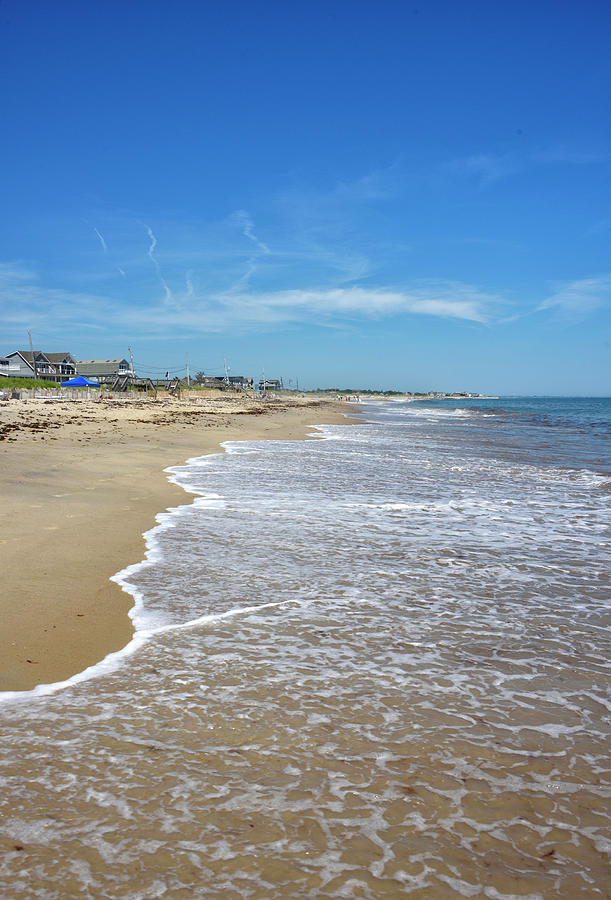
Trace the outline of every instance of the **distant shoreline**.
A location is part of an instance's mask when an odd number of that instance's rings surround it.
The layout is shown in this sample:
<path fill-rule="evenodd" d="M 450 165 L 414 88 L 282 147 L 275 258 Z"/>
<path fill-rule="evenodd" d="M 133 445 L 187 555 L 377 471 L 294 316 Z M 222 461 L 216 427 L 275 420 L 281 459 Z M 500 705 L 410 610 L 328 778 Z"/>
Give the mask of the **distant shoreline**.
<path fill-rule="evenodd" d="M 354 394 L 349 397 L 358 397 L 360 402 L 368 400 L 380 400 L 384 401 L 393 400 L 404 400 L 412 402 L 432 400 L 462 400 L 466 401 L 491 400 L 499 400 L 501 396 L 486 395 L 470 396 L 445 394 L 440 396 L 428 395 L 396 394 L 389 395 L 381 394 Z"/>
<path fill-rule="evenodd" d="M 498 396 L 490 395 L 467 396 L 455 394 L 445 394 L 440 396 L 432 395 L 420 396 L 406 395 L 406 398 L 416 401 L 435 400 L 462 400 L 466 401 L 493 400 L 497 400 L 502 399 Z"/>

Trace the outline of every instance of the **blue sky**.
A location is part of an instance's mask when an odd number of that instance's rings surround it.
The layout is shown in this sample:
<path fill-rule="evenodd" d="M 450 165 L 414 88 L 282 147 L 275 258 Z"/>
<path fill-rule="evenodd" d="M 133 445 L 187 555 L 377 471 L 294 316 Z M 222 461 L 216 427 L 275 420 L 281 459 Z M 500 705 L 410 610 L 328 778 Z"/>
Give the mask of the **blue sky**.
<path fill-rule="evenodd" d="M 234 374 L 290 378 L 304 386 L 368 386 L 409 390 L 452 389 L 500 393 L 611 394 L 611 261 L 610 6 L 602 2 L 378 2 L 174 2 L 5 2 L 0 3 L 1 210 L 0 225 L 0 353 L 26 346 L 29 328 L 36 346 L 49 351 L 69 350 L 78 358 L 125 356 L 130 345 L 140 373 L 184 372 L 188 352 L 192 371 L 219 373 L 226 357 Z"/>

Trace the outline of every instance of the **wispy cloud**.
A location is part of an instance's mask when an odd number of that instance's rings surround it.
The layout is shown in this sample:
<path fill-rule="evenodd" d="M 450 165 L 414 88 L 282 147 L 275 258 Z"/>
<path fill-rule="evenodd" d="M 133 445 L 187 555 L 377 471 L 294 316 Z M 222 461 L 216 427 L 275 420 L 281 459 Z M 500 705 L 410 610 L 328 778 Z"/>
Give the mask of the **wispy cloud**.
<path fill-rule="evenodd" d="M 472 179 L 483 189 L 501 180 L 535 168 L 563 165 L 572 166 L 583 166 L 603 162 L 609 159 L 609 152 L 599 147 L 572 146 L 560 144 L 523 151 L 515 151 L 503 153 L 485 152 L 477 153 L 447 161 L 441 165 L 440 170 L 443 175 Z"/>
<path fill-rule="evenodd" d="M 601 235 L 611 230 L 611 218 L 604 218 L 594 223 L 586 229 L 585 234 L 586 237 L 591 237 Z"/>
<path fill-rule="evenodd" d="M 535 163 L 569 165 L 589 165 L 607 161 L 610 153 L 602 147 L 588 147 L 565 144 L 555 144 L 533 152 L 531 158 Z"/>
<path fill-rule="evenodd" d="M 107 329 L 99 317 L 100 301 L 106 299 L 82 292 L 73 292 L 61 288 L 49 287 L 42 284 L 36 272 L 32 267 L 22 264 L 0 264 L 0 312 L 4 326 L 4 341 L 13 339 L 16 343 L 22 343 L 22 336 L 28 327 L 33 326 L 40 332 L 52 333 L 59 332 L 61 336 L 65 323 L 69 322 L 85 329 L 95 329 L 101 332 Z"/>
<path fill-rule="evenodd" d="M 443 165 L 442 169 L 445 174 L 471 178 L 477 181 L 481 187 L 486 187 L 519 171 L 521 167 L 520 162 L 509 155 L 497 155 L 489 153 L 481 153 L 453 160 Z"/>
<path fill-rule="evenodd" d="M 377 319 L 393 315 L 406 314 L 424 315 L 484 322 L 488 319 L 487 306 L 501 299 L 483 293 L 469 286 L 452 283 L 429 283 L 403 290 L 377 288 L 351 287 L 328 289 L 301 289 L 220 296 L 214 299 L 226 310 L 232 320 L 275 322 L 306 322 L 327 323 L 336 321 L 361 319 Z"/>
<path fill-rule="evenodd" d="M 583 315 L 591 312 L 601 307 L 611 305 L 611 273 L 605 275 L 573 281 L 558 288 L 555 292 L 542 301 L 537 308 L 537 311 L 555 309 L 573 315 Z"/>
<path fill-rule="evenodd" d="M 13 329 L 16 335 L 34 321 L 42 330 L 87 327 L 103 330 L 99 314 L 101 305 L 113 324 L 113 334 L 132 333 L 135 327 L 143 338 L 167 334 L 169 327 L 176 334 L 262 331 L 301 324 L 314 324 L 333 327 L 403 315 L 412 315 L 454 319 L 477 323 L 487 322 L 501 298 L 464 284 L 451 282 L 420 282 L 405 289 L 351 287 L 299 289 L 258 292 L 250 291 L 200 294 L 187 273 L 184 290 L 176 293 L 174 304 L 170 307 L 161 300 L 147 305 L 146 310 L 110 297 L 45 287 L 30 268 L 2 266 L 0 270 L 0 305 L 5 323 Z"/>
<path fill-rule="evenodd" d="M 400 191 L 405 177 L 398 162 L 386 167 L 375 169 L 351 181 L 341 181 L 335 186 L 333 193 L 338 199 L 362 202 L 385 200 L 395 197 Z"/>
<path fill-rule="evenodd" d="M 183 288 L 174 292 L 171 306 L 163 297 L 145 307 L 120 297 L 44 286 L 31 266 L 0 264 L 0 310 L 5 327 L 5 341 L 12 332 L 17 336 L 33 323 L 46 329 L 89 328 L 102 332 L 106 328 L 98 313 L 102 307 L 113 324 L 113 333 L 132 334 L 135 328 L 142 337 L 157 337 L 171 330 L 173 334 L 240 333 L 268 331 L 301 325 L 342 327 L 391 318 L 417 316 L 499 326 L 516 318 L 507 314 L 513 304 L 504 296 L 463 282 L 427 279 L 414 281 L 401 287 L 369 287 L 360 285 L 324 286 L 271 290 L 205 290 L 199 285 L 192 269 L 183 274 Z M 602 307 L 611 305 L 611 273 L 561 284 L 547 297 L 529 310 L 522 310 L 517 316 L 556 311 L 570 318 L 580 318 Z"/>
<path fill-rule="evenodd" d="M 37 280 L 37 275 L 35 271 L 32 267 L 20 262 L 0 262 L 0 287 L 24 284 Z"/>

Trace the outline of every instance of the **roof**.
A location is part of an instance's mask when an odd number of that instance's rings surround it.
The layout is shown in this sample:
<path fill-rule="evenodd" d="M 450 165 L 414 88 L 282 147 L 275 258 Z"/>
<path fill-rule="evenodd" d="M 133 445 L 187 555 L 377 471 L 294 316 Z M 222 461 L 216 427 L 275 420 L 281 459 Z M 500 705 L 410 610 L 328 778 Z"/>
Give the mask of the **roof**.
<path fill-rule="evenodd" d="M 121 358 L 114 359 L 98 359 L 80 360 L 78 361 L 79 365 L 84 364 L 88 365 L 95 364 L 113 364 L 128 363 L 127 359 Z"/>
<path fill-rule="evenodd" d="M 30 351 L 12 351 L 12 352 L 5 354 L 3 358 L 7 358 L 7 359 L 16 355 L 19 355 L 26 364 L 32 366 L 31 355 Z M 39 351 L 35 351 L 35 354 Z"/>
<path fill-rule="evenodd" d="M 56 365 L 68 361 L 69 364 L 75 364 L 76 360 L 69 352 L 57 353 L 45 353 L 39 350 L 33 350 L 34 361 L 38 362 L 40 357 L 47 361 L 50 365 Z M 10 358 L 19 355 L 26 364 L 32 367 L 32 351 L 28 350 L 16 350 L 4 355 L 3 358 Z"/>
<path fill-rule="evenodd" d="M 31 351 L 29 350 L 21 350 L 13 351 L 13 353 L 7 355 L 13 355 L 16 353 L 29 360 L 31 360 L 33 352 L 35 357 L 39 355 L 46 355 L 39 350 L 35 350 Z"/>
<path fill-rule="evenodd" d="M 107 359 L 105 360 L 79 360 L 77 363 L 77 370 L 80 374 L 101 376 L 118 374 L 120 364 L 124 364 L 129 365 L 125 359 Z"/>
<path fill-rule="evenodd" d="M 46 353 L 44 354 L 49 361 L 49 362 L 53 364 L 57 363 L 61 363 L 67 360 L 74 362 L 76 362 L 75 358 L 68 352 L 63 353 Z"/>

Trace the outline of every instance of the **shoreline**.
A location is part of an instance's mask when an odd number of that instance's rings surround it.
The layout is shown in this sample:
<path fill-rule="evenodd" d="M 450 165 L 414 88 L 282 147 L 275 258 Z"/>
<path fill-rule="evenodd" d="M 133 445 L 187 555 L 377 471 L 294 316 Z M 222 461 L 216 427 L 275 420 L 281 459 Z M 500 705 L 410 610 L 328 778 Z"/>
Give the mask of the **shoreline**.
<path fill-rule="evenodd" d="M 4 576 L 4 589 L 0 607 L 3 623 L 0 639 L 0 691 L 28 691 L 39 685 L 65 681 L 127 646 L 135 634 L 129 614 L 135 600 L 110 578 L 128 566 L 145 558 L 144 533 L 155 526 L 156 516 L 169 507 L 185 505 L 195 499 L 170 480 L 164 469 L 183 464 L 190 458 L 223 451 L 221 442 L 233 440 L 304 440 L 316 424 L 350 424 L 348 403 L 321 399 L 283 398 L 272 403 L 220 394 L 204 398 L 116 400 L 102 403 L 96 400 L 55 403 L 43 400 L 13 401 L 0 405 L 0 462 L 3 472 L 5 528 L 0 538 L 0 566 Z"/>

